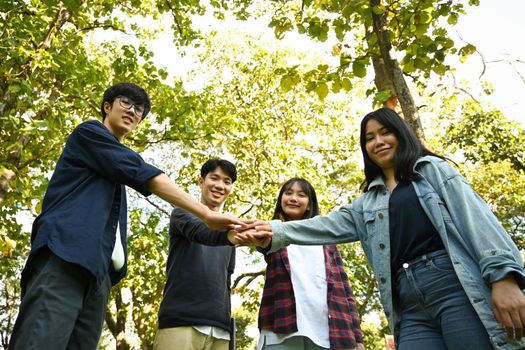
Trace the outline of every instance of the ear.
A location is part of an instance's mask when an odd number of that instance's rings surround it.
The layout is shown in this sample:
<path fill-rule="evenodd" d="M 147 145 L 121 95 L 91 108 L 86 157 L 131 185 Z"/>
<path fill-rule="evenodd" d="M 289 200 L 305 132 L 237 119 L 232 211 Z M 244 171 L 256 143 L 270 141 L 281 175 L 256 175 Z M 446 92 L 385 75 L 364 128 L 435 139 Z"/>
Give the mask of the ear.
<path fill-rule="evenodd" d="M 201 189 L 203 188 L 204 180 L 204 178 L 200 177 L 198 184 Z"/>
<path fill-rule="evenodd" d="M 110 103 L 106 101 L 105 103 L 104 101 L 104 110 L 106 114 L 110 112 L 112 107 Z"/>

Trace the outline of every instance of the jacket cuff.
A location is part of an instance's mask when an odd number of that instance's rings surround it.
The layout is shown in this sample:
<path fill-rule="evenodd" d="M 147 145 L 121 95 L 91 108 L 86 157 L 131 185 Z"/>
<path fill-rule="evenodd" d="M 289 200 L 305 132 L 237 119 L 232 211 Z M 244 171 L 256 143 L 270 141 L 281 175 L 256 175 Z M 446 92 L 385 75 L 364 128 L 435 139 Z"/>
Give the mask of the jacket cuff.
<path fill-rule="evenodd" d="M 490 251 L 488 255 L 481 259 L 479 263 L 483 278 L 489 283 L 491 284 L 505 278 L 509 273 L 513 274 L 520 288 L 521 289 L 525 289 L 525 271 L 521 263 L 514 260 L 514 255 L 507 251 L 495 249 Z"/>

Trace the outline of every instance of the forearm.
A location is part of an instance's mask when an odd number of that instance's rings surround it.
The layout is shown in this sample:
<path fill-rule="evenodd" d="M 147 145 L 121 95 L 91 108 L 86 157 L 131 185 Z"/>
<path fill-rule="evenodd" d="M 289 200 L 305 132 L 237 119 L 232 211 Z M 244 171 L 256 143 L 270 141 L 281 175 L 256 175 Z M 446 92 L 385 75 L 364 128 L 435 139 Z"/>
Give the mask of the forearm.
<path fill-rule="evenodd" d="M 160 174 L 152 178 L 148 183 L 148 187 L 150 191 L 162 199 L 175 206 L 190 212 L 199 218 L 204 221 L 209 210 L 206 206 L 197 201 L 173 182 L 166 174 Z"/>
<path fill-rule="evenodd" d="M 358 229 L 356 223 L 349 210 L 344 208 L 324 216 L 317 216 L 313 218 L 302 220 L 283 222 L 276 220 L 269 221 L 273 235 L 271 249 L 267 249 L 270 253 L 290 244 L 309 245 L 339 244 L 358 240 Z"/>

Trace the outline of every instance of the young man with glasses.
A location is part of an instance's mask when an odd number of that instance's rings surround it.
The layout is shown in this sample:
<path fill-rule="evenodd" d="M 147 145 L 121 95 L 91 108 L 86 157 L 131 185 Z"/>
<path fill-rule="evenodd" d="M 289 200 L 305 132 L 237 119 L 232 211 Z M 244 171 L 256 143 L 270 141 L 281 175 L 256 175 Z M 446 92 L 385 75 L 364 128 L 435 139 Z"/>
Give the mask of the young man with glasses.
<path fill-rule="evenodd" d="M 44 198 L 42 211 L 33 224 L 31 239 L 31 251 L 21 278 L 22 300 L 8 349 L 96 349 L 100 337 L 110 288 L 126 275 L 126 250 L 127 210 L 125 186 L 131 187 L 146 196 L 153 193 L 170 203 L 191 212 L 212 228 L 221 228 L 233 224 L 243 224 L 240 219 L 213 211 L 184 192 L 159 169 L 144 162 L 140 155 L 122 144 L 123 137 L 134 129 L 150 110 L 150 99 L 144 89 L 132 83 L 123 83 L 112 86 L 104 93 L 101 109 L 103 122 L 91 121 L 80 124 L 71 134 L 58 161 Z"/>

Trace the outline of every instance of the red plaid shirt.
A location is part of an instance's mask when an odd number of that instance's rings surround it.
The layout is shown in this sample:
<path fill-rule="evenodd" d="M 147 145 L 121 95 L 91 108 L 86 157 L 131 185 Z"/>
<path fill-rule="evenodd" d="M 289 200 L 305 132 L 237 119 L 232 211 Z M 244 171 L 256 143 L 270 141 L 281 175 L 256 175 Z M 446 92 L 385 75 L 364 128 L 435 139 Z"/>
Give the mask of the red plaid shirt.
<path fill-rule="evenodd" d="M 347 276 L 344 270 L 342 260 L 335 245 L 323 246 L 328 287 L 327 293 L 330 349 L 342 349 L 355 348 L 357 343 L 363 343 L 360 325 L 360 321 L 352 291 L 349 285 Z M 265 256 L 267 264 L 266 277 L 258 320 L 260 329 L 268 329 L 277 334 L 288 334 L 298 331 L 296 315 L 295 298 L 292 285 L 287 248 L 282 248 L 276 252 Z"/>

